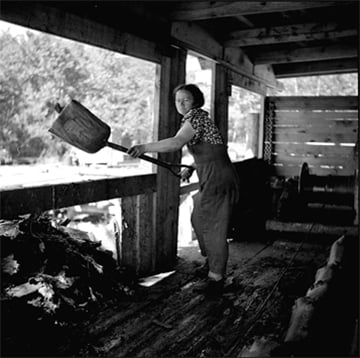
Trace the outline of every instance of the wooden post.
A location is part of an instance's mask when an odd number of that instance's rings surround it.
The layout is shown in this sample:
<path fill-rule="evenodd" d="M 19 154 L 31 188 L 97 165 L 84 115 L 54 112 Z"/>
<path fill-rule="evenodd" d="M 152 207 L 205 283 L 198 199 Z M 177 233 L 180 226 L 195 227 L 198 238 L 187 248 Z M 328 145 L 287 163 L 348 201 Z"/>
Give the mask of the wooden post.
<path fill-rule="evenodd" d="M 358 169 L 357 167 L 354 174 L 355 178 L 354 183 L 355 181 L 354 192 L 354 208 L 355 212 L 354 225 L 358 225 L 359 223 L 359 176 Z M 357 157 L 358 159 L 358 156 Z"/>
<path fill-rule="evenodd" d="M 228 81 L 227 69 L 222 66 L 223 65 L 216 64 L 215 69 L 215 74 L 213 83 L 214 115 L 214 120 L 220 131 L 226 144 L 228 140 L 228 96 L 230 92 L 230 85 Z"/>
<path fill-rule="evenodd" d="M 156 243 L 155 252 L 155 271 L 162 271 L 172 269 L 176 263 L 177 247 L 178 218 L 180 186 L 179 179 L 163 168 L 157 168 L 157 175 L 156 215 L 155 236 Z M 176 111 L 172 94 L 173 90 L 177 85 L 185 82 L 185 74 L 186 52 L 180 49 L 173 48 L 170 56 L 163 56 L 158 74 L 159 87 L 157 87 L 159 102 L 158 114 L 157 118 L 159 119 L 157 126 L 158 139 L 166 138 L 174 135 L 180 127 L 181 117 Z M 159 153 L 159 159 L 170 162 L 176 163 L 180 163 L 181 159 L 181 151 L 169 153 Z"/>
<path fill-rule="evenodd" d="M 259 145 L 258 141 L 259 133 L 259 113 L 249 113 L 247 120 L 248 122 L 249 120 L 248 127 L 249 128 L 248 132 L 250 136 L 249 140 L 247 142 L 247 149 L 251 150 L 255 158 L 256 157 L 258 156 L 258 149 Z"/>
<path fill-rule="evenodd" d="M 264 126 L 265 106 L 265 97 L 263 94 L 261 98 L 260 109 L 259 119 L 258 128 L 258 151 L 255 155 L 259 158 L 263 158 L 264 140 Z"/>
<path fill-rule="evenodd" d="M 155 194 L 136 195 L 122 198 L 122 231 L 121 254 L 121 264 L 131 268 L 139 275 L 147 275 L 150 273 L 154 272 L 154 249 L 155 245 L 154 238 L 154 220 L 153 216 L 154 200 Z"/>

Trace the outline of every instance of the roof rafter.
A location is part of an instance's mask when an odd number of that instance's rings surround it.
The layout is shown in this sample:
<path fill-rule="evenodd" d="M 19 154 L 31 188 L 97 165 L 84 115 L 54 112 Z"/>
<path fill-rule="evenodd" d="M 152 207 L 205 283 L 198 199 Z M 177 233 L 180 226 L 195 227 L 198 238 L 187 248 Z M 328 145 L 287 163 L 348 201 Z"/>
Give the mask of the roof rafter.
<path fill-rule="evenodd" d="M 240 15 L 246 15 L 264 13 L 282 12 L 307 9 L 312 8 L 318 8 L 339 5 L 339 2 L 333 1 L 307 2 L 302 2 L 262 1 L 226 2 L 215 2 L 206 1 L 202 2 L 190 2 L 184 6 L 170 13 L 170 19 L 173 21 L 192 21 L 225 17 L 232 17 Z M 347 1 L 343 1 L 342 4 L 347 4 Z"/>
<path fill-rule="evenodd" d="M 275 64 L 273 67 L 275 74 L 277 78 L 295 77 L 302 76 L 321 75 L 332 74 L 336 74 L 354 72 L 358 72 L 358 63 L 357 58 L 349 58 L 345 59 L 329 60 L 321 61 L 301 62 L 297 63 Z"/>
<path fill-rule="evenodd" d="M 292 24 L 294 25 L 257 28 L 246 30 L 242 30 L 233 32 L 229 35 L 229 39 L 224 43 L 225 47 L 236 47 L 262 45 L 266 45 L 280 43 L 295 42 L 317 40 L 323 40 L 339 38 L 353 36 L 357 36 L 357 29 L 348 26 L 333 22 L 324 24 L 311 22 L 313 23 Z"/>
<path fill-rule="evenodd" d="M 340 59 L 357 57 L 357 48 L 350 44 L 345 43 L 341 44 L 321 46 L 307 47 L 295 49 L 262 50 L 251 56 L 253 60 L 254 64 L 274 64 L 295 62 Z"/>

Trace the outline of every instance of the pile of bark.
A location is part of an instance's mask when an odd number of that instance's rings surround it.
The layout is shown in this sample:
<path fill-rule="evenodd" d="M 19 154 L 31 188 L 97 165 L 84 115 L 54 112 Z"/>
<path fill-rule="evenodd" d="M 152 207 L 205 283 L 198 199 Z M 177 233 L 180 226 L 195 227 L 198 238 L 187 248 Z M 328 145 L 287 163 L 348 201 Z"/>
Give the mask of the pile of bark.
<path fill-rule="evenodd" d="M 244 348 L 241 357 L 268 357 L 272 356 L 285 357 L 310 356 L 358 356 L 358 298 L 358 259 L 357 255 L 358 249 L 357 238 L 343 235 L 331 244 L 328 260 L 326 264 L 317 270 L 313 284 L 308 289 L 305 295 L 296 299 L 293 306 L 288 329 L 283 343 L 279 345 L 270 337 L 258 337 L 251 346 Z"/>
<path fill-rule="evenodd" d="M 136 277 L 126 269 L 119 267 L 110 252 L 102 249 L 101 243 L 91 241 L 85 233 L 55 225 L 51 218 L 30 216 L 24 219 L 10 222 L 0 221 L 0 233 L 2 278 L 1 283 L 2 355 L 50 355 L 55 346 L 64 345 L 60 338 L 66 336 L 71 340 L 70 328 L 97 311 L 104 303 L 132 296 L 136 285 Z"/>

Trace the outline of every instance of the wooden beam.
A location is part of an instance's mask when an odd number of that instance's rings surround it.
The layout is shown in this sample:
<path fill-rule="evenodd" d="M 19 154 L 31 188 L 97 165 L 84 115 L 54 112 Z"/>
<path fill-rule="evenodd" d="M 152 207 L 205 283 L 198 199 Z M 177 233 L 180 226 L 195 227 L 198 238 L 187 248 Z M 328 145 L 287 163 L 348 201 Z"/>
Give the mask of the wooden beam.
<path fill-rule="evenodd" d="M 192 23 L 180 22 L 174 22 L 171 27 L 171 40 L 174 44 L 199 53 L 209 57 L 217 61 L 221 60 L 223 56 L 223 49 L 219 42 L 212 37 L 201 27 L 197 25 Z"/>
<path fill-rule="evenodd" d="M 226 144 L 228 139 L 228 116 L 229 92 L 228 71 L 221 65 L 217 64 L 215 68 L 215 74 L 213 84 L 214 112 L 214 120 L 218 127 Z"/>
<path fill-rule="evenodd" d="M 224 50 L 224 48 L 202 28 L 196 24 L 183 22 L 173 22 L 171 30 L 171 40 L 173 44 L 188 50 L 191 50 L 210 58 L 235 72 L 266 85 L 266 86 L 275 88 L 279 85 L 276 80 L 271 66 L 267 65 L 254 65 L 243 51 L 238 48 L 228 48 Z"/>
<path fill-rule="evenodd" d="M 332 226 L 315 223 L 285 222 L 278 221 L 272 220 L 266 220 L 266 230 L 269 231 L 283 232 L 292 233 L 307 233 L 311 232 L 313 234 L 331 235 L 338 236 L 345 234 L 349 236 L 358 236 L 358 230 L 357 226 Z"/>
<path fill-rule="evenodd" d="M 44 211 L 66 207 L 116 198 L 154 192 L 156 189 L 156 179 L 154 174 L 130 177 L 94 180 L 84 182 L 67 184 L 47 185 L 35 187 L 0 191 L 0 219 L 11 219 L 15 218 L 19 215 L 34 213 L 40 214 Z"/>
<path fill-rule="evenodd" d="M 340 59 L 320 61 L 300 62 L 296 63 L 276 64 L 273 65 L 273 68 L 276 78 L 281 78 L 296 77 L 318 75 L 323 75 L 336 74 L 358 72 L 358 58 L 346 58 L 344 59 Z"/>
<path fill-rule="evenodd" d="M 264 84 L 237 73 L 230 70 L 229 75 L 229 82 L 234 85 L 248 90 L 262 95 L 266 95 L 266 92 L 267 88 Z"/>
<path fill-rule="evenodd" d="M 129 33 L 118 31 L 113 28 L 61 10 L 51 6 L 52 1 L 46 4 L 39 2 L 20 2 L 4 1 L 1 5 L 0 19 L 6 21 L 30 28 L 88 44 L 105 48 L 118 52 L 143 59 L 159 63 L 160 61 L 160 52 L 156 44 Z"/>
<path fill-rule="evenodd" d="M 246 17 L 242 15 L 239 15 L 234 17 L 242 24 L 244 24 L 248 27 L 251 28 L 255 27 L 253 23 Z"/>
<path fill-rule="evenodd" d="M 331 60 L 338 59 L 353 58 L 357 56 L 357 46 L 355 45 L 344 43 L 341 44 L 320 46 L 292 49 L 279 49 L 263 50 L 253 54 L 253 60 L 254 64 L 273 64 L 308 61 Z"/>
<path fill-rule="evenodd" d="M 222 2 L 203 1 L 201 2 L 187 2 L 181 5 L 170 14 L 170 19 L 176 21 L 192 21 L 228 17 L 232 17 L 240 15 L 244 15 L 268 13 L 292 11 L 333 6 L 339 5 L 339 2 L 333 1 L 301 2 L 292 2 L 288 1 L 284 2 L 278 1 L 248 1 Z M 341 3 L 347 3 L 346 1 Z"/>
<path fill-rule="evenodd" d="M 296 42 L 318 40 L 334 39 L 344 37 L 357 36 L 357 28 L 349 28 L 348 26 L 333 22 L 325 24 L 317 23 L 291 24 L 293 25 L 256 28 L 248 30 L 242 30 L 233 32 L 229 35 L 228 39 L 224 44 L 225 47 L 237 47 L 261 45 L 268 45 L 280 43 Z"/>
<path fill-rule="evenodd" d="M 299 110 L 297 111 L 304 110 L 308 111 L 319 110 L 328 110 L 326 111 L 335 110 L 358 110 L 358 96 L 290 96 L 282 96 L 274 97 L 270 96 L 266 99 L 275 105 L 275 110 L 288 110 L 292 111 Z"/>

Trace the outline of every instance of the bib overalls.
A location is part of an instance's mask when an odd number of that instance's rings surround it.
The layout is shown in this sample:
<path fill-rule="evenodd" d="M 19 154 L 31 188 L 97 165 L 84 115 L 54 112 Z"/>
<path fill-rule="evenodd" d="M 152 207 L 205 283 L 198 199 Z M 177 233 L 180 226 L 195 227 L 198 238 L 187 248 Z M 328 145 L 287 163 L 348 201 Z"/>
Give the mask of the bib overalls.
<path fill-rule="evenodd" d="M 232 208 L 238 199 L 239 191 L 239 183 L 236 171 L 232 164 L 227 152 L 226 146 L 222 144 L 199 143 L 188 147 L 195 160 L 197 174 L 199 179 L 200 188 L 198 193 L 194 197 L 194 206 L 191 219 L 193 227 L 197 237 L 202 255 L 207 257 L 209 266 L 209 271 L 213 273 L 225 276 L 228 257 L 228 251 L 227 234 Z"/>

